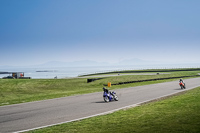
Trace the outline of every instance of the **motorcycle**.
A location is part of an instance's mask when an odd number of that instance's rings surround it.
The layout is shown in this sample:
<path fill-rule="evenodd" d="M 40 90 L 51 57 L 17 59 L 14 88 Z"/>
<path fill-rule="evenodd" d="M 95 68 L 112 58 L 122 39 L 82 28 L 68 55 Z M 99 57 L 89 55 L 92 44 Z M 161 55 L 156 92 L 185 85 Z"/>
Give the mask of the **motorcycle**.
<path fill-rule="evenodd" d="M 104 91 L 103 96 L 103 98 L 105 102 L 109 102 L 113 100 L 118 101 L 118 97 L 114 91 L 112 92 L 108 92 Z"/>
<path fill-rule="evenodd" d="M 182 89 L 186 89 L 185 83 L 181 82 L 179 84 L 181 88 Z"/>

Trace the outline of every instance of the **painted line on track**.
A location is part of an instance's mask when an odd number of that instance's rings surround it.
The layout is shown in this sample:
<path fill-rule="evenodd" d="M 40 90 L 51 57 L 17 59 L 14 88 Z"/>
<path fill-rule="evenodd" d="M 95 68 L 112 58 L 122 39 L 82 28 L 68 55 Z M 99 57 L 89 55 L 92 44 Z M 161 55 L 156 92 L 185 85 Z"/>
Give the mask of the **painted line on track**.
<path fill-rule="evenodd" d="M 24 130 L 13 132 L 14 133 L 19 133 L 35 130 L 45 128 L 57 125 L 59 125 L 67 123 L 81 120 L 97 116 L 109 114 L 123 109 L 126 109 L 139 106 L 145 103 L 147 103 L 153 101 L 157 99 L 159 99 L 174 95 L 185 91 L 190 90 L 195 88 L 200 87 L 200 85 L 196 86 L 182 90 L 181 91 L 172 93 L 165 95 L 155 98 L 141 102 L 134 104 L 130 105 L 120 108 L 119 108 L 105 112 L 93 115 L 80 118 L 67 121 L 62 122 L 49 125 L 38 127 L 30 129 Z"/>

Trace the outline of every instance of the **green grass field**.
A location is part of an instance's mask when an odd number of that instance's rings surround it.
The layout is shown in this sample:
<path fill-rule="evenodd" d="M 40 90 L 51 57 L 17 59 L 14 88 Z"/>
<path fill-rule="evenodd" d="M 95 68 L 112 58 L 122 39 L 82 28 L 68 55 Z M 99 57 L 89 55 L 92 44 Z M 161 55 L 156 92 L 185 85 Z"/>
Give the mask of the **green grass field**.
<path fill-rule="evenodd" d="M 142 105 L 138 107 L 118 111 L 111 114 L 95 117 L 83 120 L 50 127 L 28 132 L 41 133 L 45 132 L 50 133 L 61 132 L 66 133 L 81 132 L 85 133 L 90 132 L 94 133 L 107 132 L 118 132 L 120 133 L 141 132 L 156 133 L 154 132 L 166 133 L 170 132 L 187 133 L 196 133 L 200 132 L 200 127 L 199 129 L 200 121 L 200 87 L 189 91 L 182 95 L 174 96 L 170 98 L 160 101 L 150 103 Z M 176 71 L 174 70 L 169 72 L 165 71 L 169 74 L 149 75 L 127 75 L 121 76 L 104 77 L 101 79 L 87 84 L 87 78 L 59 79 L 0 79 L 0 106 L 19 103 L 35 101 L 62 97 L 103 91 L 102 90 L 103 85 L 109 82 L 114 83 L 123 82 L 144 80 L 149 79 L 168 78 L 190 76 L 189 78 L 195 77 L 200 74 L 200 69 L 188 69 L 184 71 L 179 69 Z M 170 81 L 175 80 L 178 82 L 179 78 L 174 79 L 168 79 L 134 83 L 119 85 L 112 85 L 111 89 L 117 89 L 138 86 L 158 83 Z M 148 69 L 148 73 L 154 73 L 160 72 L 160 70 L 154 70 L 151 72 Z M 127 71 L 123 73 L 139 73 L 137 72 Z M 144 72 L 138 72 L 141 73 L 147 73 L 144 69 Z M 98 77 L 101 77 L 101 74 L 98 74 Z"/>
<path fill-rule="evenodd" d="M 148 75 L 130 75 L 120 76 L 104 77 L 103 79 L 94 81 L 94 82 L 88 83 L 86 78 L 61 79 L 0 79 L 0 106 L 12 104 L 28 102 L 49 99 L 63 97 L 67 96 L 83 94 L 102 91 L 102 87 L 109 82 L 114 83 L 131 81 L 135 81 L 149 79 L 163 78 L 170 77 L 178 77 L 189 76 L 194 77 L 200 73 L 200 69 L 198 70 L 194 70 L 188 69 L 185 71 L 175 71 L 168 73 L 170 74 Z M 138 86 L 157 83 L 169 81 L 174 80 L 179 80 L 177 79 L 169 79 L 167 80 L 163 80 L 153 81 L 134 83 L 119 85 L 114 85 L 110 88 L 108 89 L 118 89 L 122 88 Z M 160 70 L 156 71 L 157 70 L 153 70 L 155 71 L 150 73 L 155 73 L 160 72 Z M 143 73 L 146 73 L 145 69 Z M 98 76 L 101 77 L 100 73 Z M 128 72 L 131 73 L 135 73 L 133 72 Z"/>
<path fill-rule="evenodd" d="M 159 101 L 146 104 L 133 108 L 118 111 L 107 115 L 99 116 L 78 121 L 64 124 L 46 128 L 32 131 L 28 131 L 31 133 L 57 133 L 55 132 L 64 133 L 102 133 L 106 132 L 125 133 L 131 133 L 135 132 L 140 133 L 172 133 L 199 133 L 200 131 L 200 87 L 186 92 L 184 94 L 173 96 L 164 100 Z"/>

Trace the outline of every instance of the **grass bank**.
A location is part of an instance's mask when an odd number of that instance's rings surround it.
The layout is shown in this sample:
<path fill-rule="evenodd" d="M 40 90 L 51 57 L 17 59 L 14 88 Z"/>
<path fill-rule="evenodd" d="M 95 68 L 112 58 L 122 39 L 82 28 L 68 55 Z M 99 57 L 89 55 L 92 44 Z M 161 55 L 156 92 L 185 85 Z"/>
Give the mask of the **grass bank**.
<path fill-rule="evenodd" d="M 116 74 L 120 74 L 135 73 L 152 73 L 163 72 L 161 73 L 166 72 L 179 72 L 194 71 L 200 71 L 200 68 L 179 68 L 175 69 L 154 69 L 138 70 L 130 70 L 116 71 L 106 72 L 100 73 L 96 73 L 84 75 L 80 75 L 80 77 L 89 76 L 104 75 Z"/>
<path fill-rule="evenodd" d="M 29 131 L 29 133 L 44 133 L 42 132 L 49 133 L 59 132 L 66 133 L 76 133 L 74 132 L 88 133 L 92 132 L 99 133 L 107 132 L 126 133 L 134 132 L 141 133 L 145 132 L 152 133 L 167 133 L 171 132 L 180 133 L 199 133 L 200 131 L 199 124 L 200 126 L 200 111 L 199 113 L 200 107 L 200 87 L 188 91 L 183 94 L 174 96 L 160 101 L 149 103 L 133 108 L 118 111 L 111 114 L 100 116 L 95 117 L 79 121 L 64 124 L 46 128 L 33 131 Z"/>
<path fill-rule="evenodd" d="M 117 76 L 105 77 L 100 80 L 96 80 L 96 81 L 89 83 L 87 83 L 87 78 L 62 79 L 0 79 L 0 106 L 12 104 L 28 102 L 42 100 L 55 98 L 76 95 L 102 91 L 102 87 L 109 82 L 113 83 L 134 81 L 150 79 L 162 78 L 175 77 L 182 77 L 187 76 L 196 77 L 200 71 L 200 70 L 194 70 L 190 71 L 186 70 L 188 71 L 175 71 L 168 73 L 170 74 L 148 75 L 131 75 Z M 179 79 L 168 79 L 166 80 L 160 80 L 143 82 L 118 85 L 113 86 L 108 89 L 117 89 L 129 87 L 139 86 L 143 85 L 159 83 L 168 81 L 177 80 Z M 159 71 L 153 70 L 156 71 L 152 73 L 154 73 L 161 72 L 158 70 Z M 145 69 L 143 73 L 146 73 Z M 98 76 L 101 77 L 101 75 Z"/>

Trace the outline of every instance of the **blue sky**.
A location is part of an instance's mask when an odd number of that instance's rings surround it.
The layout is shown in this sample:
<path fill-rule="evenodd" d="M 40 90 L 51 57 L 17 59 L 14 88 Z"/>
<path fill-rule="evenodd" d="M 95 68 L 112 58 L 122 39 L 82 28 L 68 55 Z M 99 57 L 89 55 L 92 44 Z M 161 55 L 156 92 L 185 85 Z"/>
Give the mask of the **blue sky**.
<path fill-rule="evenodd" d="M 200 14 L 200 0 L 112 0 L 0 0 L 0 61 L 0 65 L 32 65 L 45 63 L 51 61 L 60 61 L 67 62 L 83 60 L 89 60 L 103 62 L 110 62 L 112 63 L 127 59 L 136 58 L 153 61 L 180 62 L 189 62 L 200 63 Z"/>

